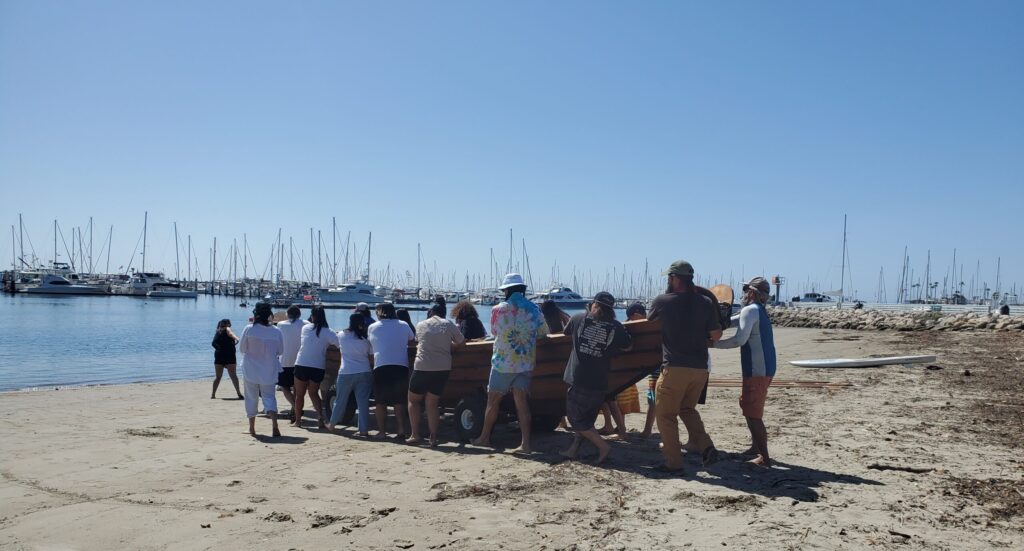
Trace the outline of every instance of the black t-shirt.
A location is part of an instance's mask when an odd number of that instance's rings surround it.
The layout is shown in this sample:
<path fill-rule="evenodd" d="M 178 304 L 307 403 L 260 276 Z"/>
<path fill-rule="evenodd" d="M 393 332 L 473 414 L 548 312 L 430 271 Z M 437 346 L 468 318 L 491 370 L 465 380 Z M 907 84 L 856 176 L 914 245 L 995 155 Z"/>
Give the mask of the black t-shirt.
<path fill-rule="evenodd" d="M 459 323 L 459 327 L 462 332 L 465 339 L 470 340 L 482 338 L 486 337 L 486 331 L 482 322 L 479 318 L 468 318 Z"/>
<path fill-rule="evenodd" d="M 612 354 L 617 350 L 630 347 L 632 339 L 621 323 L 617 321 L 600 321 L 584 313 L 574 315 L 564 327 L 564 333 L 572 339 L 572 350 L 566 368 L 564 380 L 571 385 L 593 390 L 608 391 L 608 378 Z"/>
<path fill-rule="evenodd" d="M 707 369 L 708 359 L 707 343 L 710 332 L 720 330 L 717 308 L 710 299 L 696 293 L 672 293 L 660 295 L 653 300 L 647 319 L 662 321 L 663 356 L 663 368 L 668 366 Z"/>
<path fill-rule="evenodd" d="M 226 331 L 222 332 L 218 331 L 212 341 L 212 345 L 215 350 L 215 363 L 221 365 L 236 364 L 236 356 L 235 341 Z"/>

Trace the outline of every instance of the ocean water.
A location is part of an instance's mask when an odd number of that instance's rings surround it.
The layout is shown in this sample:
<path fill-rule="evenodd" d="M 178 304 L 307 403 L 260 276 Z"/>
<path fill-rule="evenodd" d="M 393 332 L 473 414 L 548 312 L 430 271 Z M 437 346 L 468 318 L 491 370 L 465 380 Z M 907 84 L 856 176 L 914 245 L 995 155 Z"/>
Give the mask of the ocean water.
<path fill-rule="evenodd" d="M 0 298 L 0 391 L 32 388 L 199 379 L 213 377 L 213 350 L 210 344 L 218 321 L 224 318 L 231 319 L 234 332 L 239 335 L 251 316 L 252 298 L 246 308 L 240 307 L 241 298 L 202 295 L 197 299 L 155 299 L 119 296 L 99 297 L 78 296 L 58 297 L 11 295 L 3 294 Z M 346 327 L 351 310 L 329 309 L 327 315 L 331 328 Z M 478 307 L 478 312 L 486 324 L 489 317 L 490 307 Z M 426 312 L 414 311 L 410 313 L 414 322 L 424 319 Z"/>

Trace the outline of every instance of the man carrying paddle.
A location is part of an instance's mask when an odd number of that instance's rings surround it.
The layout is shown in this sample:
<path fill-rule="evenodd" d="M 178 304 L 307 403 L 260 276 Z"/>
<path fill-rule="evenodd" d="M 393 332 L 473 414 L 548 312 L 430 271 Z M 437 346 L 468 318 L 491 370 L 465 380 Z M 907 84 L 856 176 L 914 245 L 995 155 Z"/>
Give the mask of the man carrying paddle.
<path fill-rule="evenodd" d="M 776 370 L 776 355 L 771 322 L 764 305 L 768 299 L 770 291 L 769 282 L 761 277 L 755 277 L 741 287 L 744 293 L 742 301 L 744 306 L 739 314 L 732 319 L 738 323 L 737 334 L 716 342 L 715 347 L 722 349 L 741 347 L 741 365 L 743 378 L 740 405 L 752 437 L 752 447 L 743 454 L 756 456 L 747 463 L 768 467 L 771 463 L 767 445 L 767 432 L 762 418 L 768 389 Z"/>
<path fill-rule="evenodd" d="M 708 379 L 708 341 L 718 341 L 722 333 L 718 319 L 717 306 L 710 300 L 698 292 L 694 282 L 694 270 L 690 263 L 681 260 L 673 263 L 665 273 L 668 277 L 668 287 L 665 293 L 656 297 L 652 303 L 648 319 L 662 321 L 663 357 L 662 370 L 656 386 L 655 407 L 658 429 L 662 438 L 662 453 L 666 462 L 659 470 L 674 472 L 682 470 L 683 464 L 679 438 L 677 415 L 682 419 L 694 446 L 701 453 L 704 466 L 717 462 L 718 453 L 695 408 Z"/>

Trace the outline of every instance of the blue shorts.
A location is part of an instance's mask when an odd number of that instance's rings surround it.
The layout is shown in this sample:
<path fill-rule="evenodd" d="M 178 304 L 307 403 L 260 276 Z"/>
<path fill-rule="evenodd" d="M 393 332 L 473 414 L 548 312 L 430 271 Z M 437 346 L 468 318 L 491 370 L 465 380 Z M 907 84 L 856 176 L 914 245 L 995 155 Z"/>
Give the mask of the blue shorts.
<path fill-rule="evenodd" d="M 488 392 L 495 392 L 503 394 L 507 394 L 510 390 L 517 388 L 528 392 L 532 376 L 532 372 L 511 373 L 504 373 L 491 369 L 488 382 Z"/>

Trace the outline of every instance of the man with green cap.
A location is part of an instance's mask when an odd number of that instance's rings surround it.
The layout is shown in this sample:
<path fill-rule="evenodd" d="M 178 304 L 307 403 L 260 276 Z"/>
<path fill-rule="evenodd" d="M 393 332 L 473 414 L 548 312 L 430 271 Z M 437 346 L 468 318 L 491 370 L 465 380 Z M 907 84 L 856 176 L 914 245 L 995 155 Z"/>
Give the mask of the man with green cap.
<path fill-rule="evenodd" d="M 717 341 L 722 335 L 716 304 L 698 292 L 694 282 L 694 269 L 690 263 L 680 260 L 672 263 L 664 275 L 668 275 L 668 285 L 665 293 L 655 298 L 651 305 L 648 320 L 662 320 L 663 362 L 655 393 L 655 408 L 657 424 L 662 440 L 662 452 L 666 463 L 659 469 L 671 472 L 680 471 L 684 465 L 680 447 L 677 416 L 681 418 L 690 436 L 690 441 L 701 454 L 705 466 L 717 461 L 718 453 L 695 408 L 708 379 L 708 341 Z"/>

